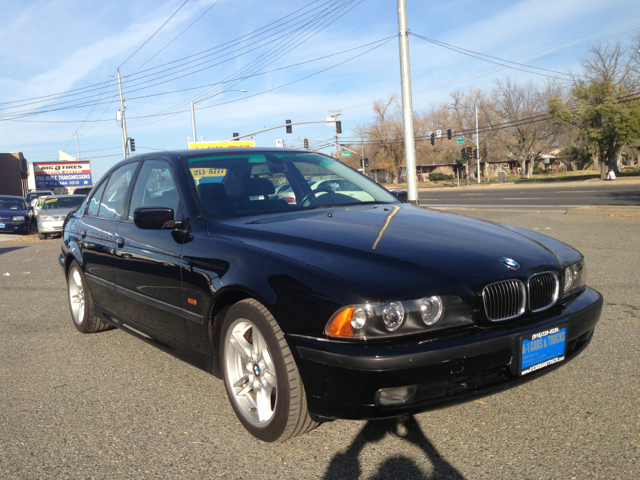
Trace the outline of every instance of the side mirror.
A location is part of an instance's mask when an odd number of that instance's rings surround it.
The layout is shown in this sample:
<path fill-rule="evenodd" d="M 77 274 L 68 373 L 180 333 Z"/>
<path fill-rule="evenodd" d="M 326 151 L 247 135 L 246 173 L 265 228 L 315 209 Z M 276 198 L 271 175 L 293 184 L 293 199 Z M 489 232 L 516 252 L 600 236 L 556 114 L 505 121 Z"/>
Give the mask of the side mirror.
<path fill-rule="evenodd" d="M 174 210 L 169 208 L 149 207 L 140 207 L 135 209 L 133 217 L 134 217 L 134 223 L 138 228 L 148 230 L 161 230 L 167 222 L 173 222 L 174 218 Z"/>
<path fill-rule="evenodd" d="M 31 206 L 29 206 L 28 205 L 27 210 L 32 211 L 35 209 Z"/>
<path fill-rule="evenodd" d="M 390 193 L 394 195 L 400 201 L 403 203 L 408 203 L 408 194 L 406 190 L 391 190 Z"/>

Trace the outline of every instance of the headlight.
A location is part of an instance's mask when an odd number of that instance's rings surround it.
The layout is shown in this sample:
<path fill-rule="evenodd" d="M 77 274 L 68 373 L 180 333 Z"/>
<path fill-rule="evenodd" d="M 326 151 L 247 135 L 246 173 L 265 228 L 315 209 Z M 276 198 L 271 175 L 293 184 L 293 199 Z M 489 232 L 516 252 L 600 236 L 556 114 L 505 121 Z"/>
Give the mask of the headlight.
<path fill-rule="evenodd" d="M 566 267 L 564 271 L 564 286 L 563 291 L 565 296 L 585 286 L 586 285 L 587 275 L 586 264 L 584 260 L 582 261 Z"/>
<path fill-rule="evenodd" d="M 41 220 L 46 221 L 53 221 L 55 217 L 46 215 L 41 215 L 40 218 Z"/>
<path fill-rule="evenodd" d="M 23 216 L 14 216 L 13 218 L 12 216 L 12 221 L 16 222 L 20 221 L 24 221 L 25 219 L 25 217 Z"/>
<path fill-rule="evenodd" d="M 374 304 L 368 304 L 347 306 L 340 309 L 335 313 L 325 327 L 325 333 L 328 337 L 363 340 L 375 338 L 380 339 L 420 333 L 457 326 L 473 324 L 471 310 L 459 297 L 451 295 L 444 296 L 433 296 L 417 299 Z"/>

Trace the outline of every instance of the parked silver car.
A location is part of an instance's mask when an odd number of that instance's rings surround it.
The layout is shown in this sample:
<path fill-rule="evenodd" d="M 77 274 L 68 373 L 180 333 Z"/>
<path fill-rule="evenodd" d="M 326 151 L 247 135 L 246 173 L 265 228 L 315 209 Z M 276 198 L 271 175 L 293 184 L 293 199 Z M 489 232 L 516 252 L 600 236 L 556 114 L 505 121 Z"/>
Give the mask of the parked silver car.
<path fill-rule="evenodd" d="M 37 216 L 37 225 L 40 239 L 46 239 L 48 235 L 61 232 L 64 221 L 68 213 L 75 210 L 87 198 L 83 195 L 59 195 L 55 196 L 50 196 L 46 198 Z"/>

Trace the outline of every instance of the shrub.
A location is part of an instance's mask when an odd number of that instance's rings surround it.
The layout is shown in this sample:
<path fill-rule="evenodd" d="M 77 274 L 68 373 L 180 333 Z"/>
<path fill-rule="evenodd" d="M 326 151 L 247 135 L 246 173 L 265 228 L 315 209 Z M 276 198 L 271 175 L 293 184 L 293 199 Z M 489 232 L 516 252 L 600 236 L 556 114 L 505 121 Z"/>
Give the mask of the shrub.
<path fill-rule="evenodd" d="M 533 173 L 536 174 L 545 174 L 547 170 L 537 167 L 533 169 Z"/>
<path fill-rule="evenodd" d="M 454 179 L 453 175 L 449 175 L 441 173 L 431 173 L 430 175 L 429 173 L 429 179 L 432 181 L 453 180 Z"/>

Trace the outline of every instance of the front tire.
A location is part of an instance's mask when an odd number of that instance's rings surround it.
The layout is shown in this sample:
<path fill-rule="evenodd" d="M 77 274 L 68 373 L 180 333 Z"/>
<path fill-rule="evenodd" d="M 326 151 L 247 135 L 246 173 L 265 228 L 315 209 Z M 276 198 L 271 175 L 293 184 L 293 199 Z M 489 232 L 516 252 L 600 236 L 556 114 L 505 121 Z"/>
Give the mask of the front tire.
<path fill-rule="evenodd" d="M 113 328 L 110 324 L 104 322 L 95 316 L 91 296 L 86 284 L 86 280 L 80 266 L 77 261 L 73 260 L 69 267 L 67 279 L 69 304 L 72 318 L 77 329 L 83 333 L 94 333 L 104 331 Z"/>
<path fill-rule="evenodd" d="M 309 431 L 317 425 L 309 415 L 304 387 L 291 352 L 275 319 L 261 303 L 251 298 L 240 302 L 231 307 L 225 316 L 220 337 L 221 364 L 228 396 L 236 415 L 245 428 L 255 437 L 266 442 L 282 441 Z"/>
<path fill-rule="evenodd" d="M 38 235 L 40 240 L 44 240 L 47 239 L 47 234 L 39 233 Z"/>

